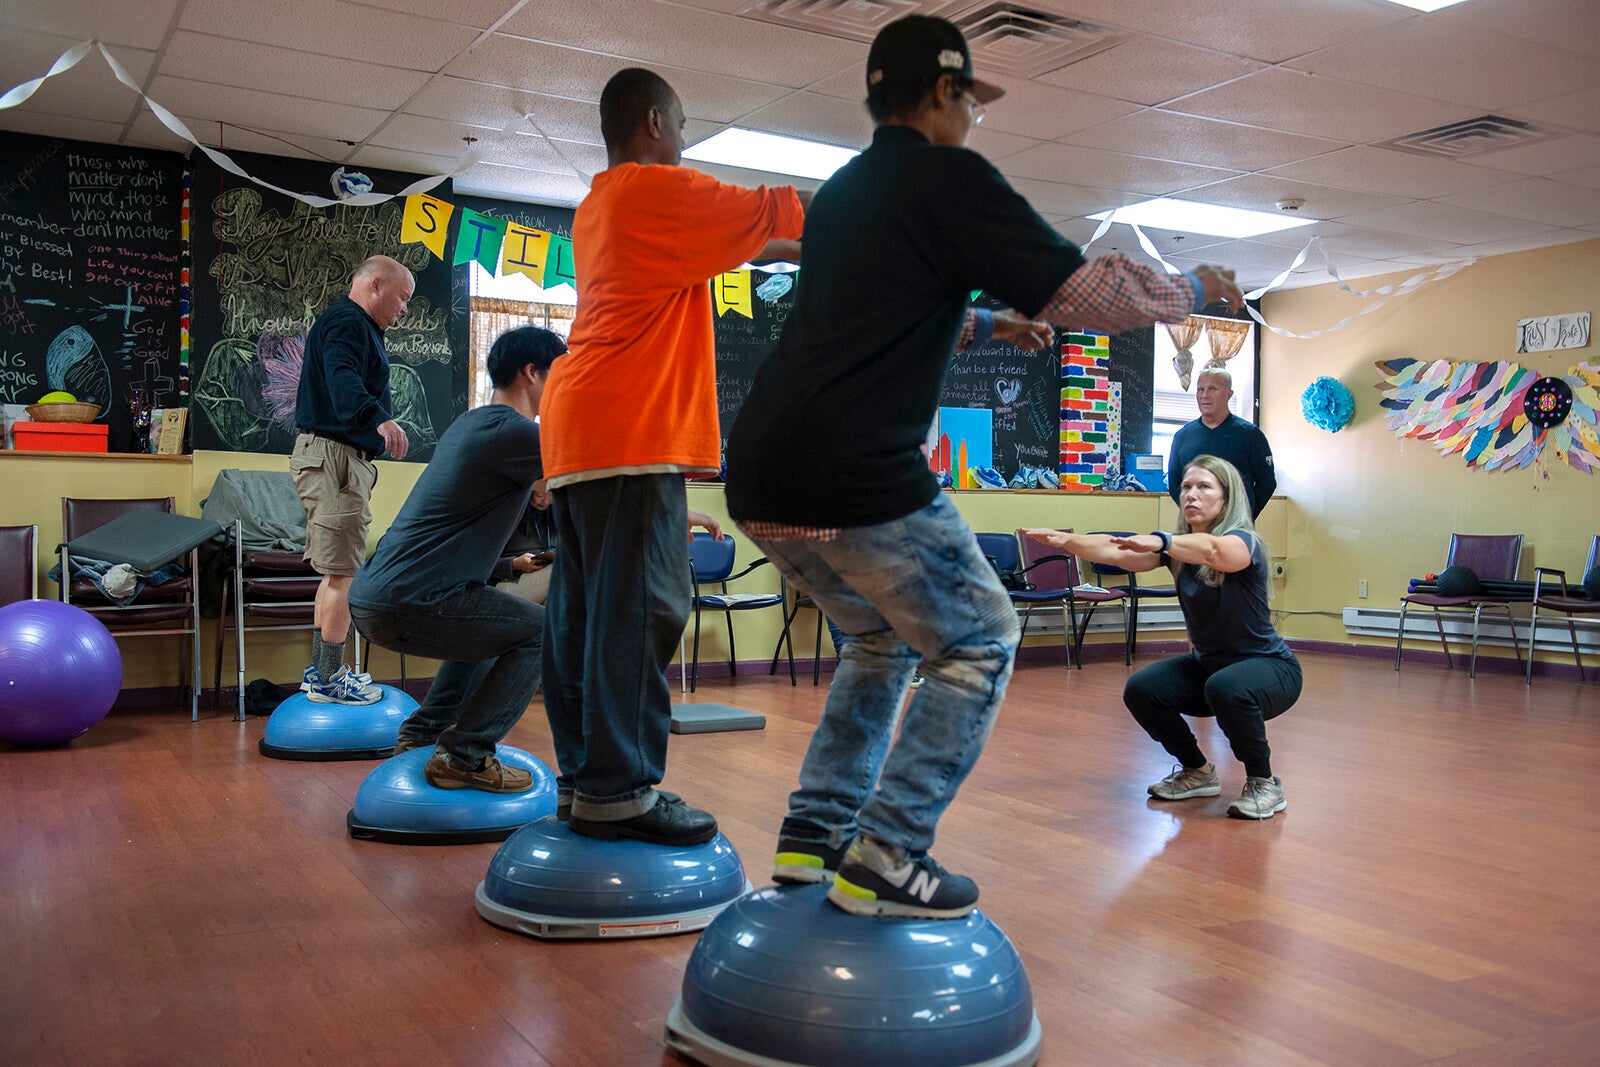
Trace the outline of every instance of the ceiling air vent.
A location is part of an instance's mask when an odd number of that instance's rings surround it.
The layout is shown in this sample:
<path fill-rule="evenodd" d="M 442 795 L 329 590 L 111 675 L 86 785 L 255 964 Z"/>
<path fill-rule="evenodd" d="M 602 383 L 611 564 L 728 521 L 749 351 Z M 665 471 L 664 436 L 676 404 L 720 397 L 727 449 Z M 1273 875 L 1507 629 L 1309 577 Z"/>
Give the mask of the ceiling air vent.
<path fill-rule="evenodd" d="M 1575 131 L 1491 115 L 1479 117 L 1402 136 L 1386 142 L 1379 142 L 1376 146 L 1444 159 L 1457 160 L 1492 152 L 1532 145 L 1570 135 Z"/>
<path fill-rule="evenodd" d="M 945 0 L 757 0 L 740 11 L 741 16 L 869 43 L 885 24 L 911 13 L 944 16 L 961 28 L 969 42 L 976 68 L 1029 78 L 1066 66 L 1106 49 L 1124 39 L 1121 33 L 1046 10 L 1054 5 L 1052 0 L 1037 0 L 1027 7 L 1006 3 L 952 4 Z"/>

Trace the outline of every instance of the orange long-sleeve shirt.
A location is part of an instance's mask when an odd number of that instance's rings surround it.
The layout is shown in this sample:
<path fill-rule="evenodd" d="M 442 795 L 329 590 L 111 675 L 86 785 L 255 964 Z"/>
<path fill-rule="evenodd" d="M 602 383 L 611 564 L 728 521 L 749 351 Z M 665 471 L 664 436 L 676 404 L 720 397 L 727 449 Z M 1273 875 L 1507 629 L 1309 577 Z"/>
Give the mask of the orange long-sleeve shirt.
<path fill-rule="evenodd" d="M 597 175 L 573 222 L 573 245 L 579 302 L 566 356 L 553 365 L 540 406 L 545 473 L 553 487 L 608 473 L 645 470 L 717 471 L 720 459 L 710 279 L 755 256 L 769 240 L 800 238 L 804 213 L 793 187 L 749 189 L 726 184 L 687 167 L 629 164 L 613 167 Z"/>

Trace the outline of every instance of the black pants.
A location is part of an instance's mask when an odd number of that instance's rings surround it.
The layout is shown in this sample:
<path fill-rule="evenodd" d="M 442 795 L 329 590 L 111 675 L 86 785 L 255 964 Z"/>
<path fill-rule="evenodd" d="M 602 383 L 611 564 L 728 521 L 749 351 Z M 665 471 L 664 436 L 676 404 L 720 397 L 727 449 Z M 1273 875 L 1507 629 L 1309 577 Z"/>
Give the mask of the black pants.
<path fill-rule="evenodd" d="M 1144 730 L 1187 768 L 1201 767 L 1207 761 L 1183 716 L 1216 717 L 1235 754 L 1251 777 L 1272 777 L 1265 722 L 1283 713 L 1295 704 L 1302 690 L 1302 672 L 1297 660 L 1265 656 L 1248 658 L 1209 673 L 1192 654 L 1158 662 L 1135 673 L 1125 685 L 1124 702 Z"/>

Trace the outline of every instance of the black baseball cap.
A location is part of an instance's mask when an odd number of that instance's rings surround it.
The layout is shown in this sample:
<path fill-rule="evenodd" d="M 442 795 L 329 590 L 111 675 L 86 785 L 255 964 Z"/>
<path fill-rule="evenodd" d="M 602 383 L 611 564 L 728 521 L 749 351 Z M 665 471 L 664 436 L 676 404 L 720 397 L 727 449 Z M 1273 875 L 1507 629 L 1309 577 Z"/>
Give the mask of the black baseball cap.
<path fill-rule="evenodd" d="M 870 49 L 867 66 L 867 82 L 869 91 L 882 84 L 930 83 L 942 75 L 949 74 L 969 84 L 971 95 L 981 103 L 988 104 L 1004 95 L 1004 88 L 974 78 L 970 52 L 965 38 L 957 27 L 945 19 L 921 15 L 909 15 L 888 24 L 879 32 Z"/>

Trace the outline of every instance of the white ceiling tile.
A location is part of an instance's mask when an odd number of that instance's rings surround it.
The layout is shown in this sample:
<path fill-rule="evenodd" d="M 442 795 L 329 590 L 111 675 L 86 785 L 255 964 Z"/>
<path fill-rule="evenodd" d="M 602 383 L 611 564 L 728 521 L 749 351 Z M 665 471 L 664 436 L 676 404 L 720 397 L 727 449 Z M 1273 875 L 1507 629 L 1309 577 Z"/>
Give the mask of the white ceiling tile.
<path fill-rule="evenodd" d="M 1273 167 L 1342 148 L 1341 142 L 1228 123 L 1156 110 L 1146 110 L 1062 138 L 1068 143 L 1143 156 L 1248 172 Z"/>
<path fill-rule="evenodd" d="M 1059 87 L 1038 84 L 1014 77 L 986 74 L 986 79 L 1006 89 L 1006 96 L 988 106 L 983 127 L 1045 139 L 1055 139 L 1140 110 L 1139 105 Z"/>
<path fill-rule="evenodd" d="M 1523 147 L 1472 156 L 1473 165 L 1531 175 L 1542 175 L 1582 166 L 1600 166 L 1600 134 L 1577 134 Z"/>
<path fill-rule="evenodd" d="M 1504 173 L 1471 165 L 1405 152 L 1359 145 L 1271 169 L 1270 173 L 1303 181 L 1363 191 L 1396 193 L 1424 199 L 1501 183 L 1509 179 Z"/>
<path fill-rule="evenodd" d="M 861 104 L 817 93 L 796 92 L 739 118 L 736 125 L 762 131 L 820 141 L 824 143 L 851 148 L 862 148 L 871 140 L 873 127 L 870 118 Z"/>
<path fill-rule="evenodd" d="M 1438 198 L 1436 202 L 1558 226 L 1600 225 L 1600 197 L 1595 190 L 1542 178 L 1528 178 L 1502 185 Z"/>
<path fill-rule="evenodd" d="M 1081 184 L 1148 195 L 1160 195 L 1235 176 L 1238 172 L 1152 159 L 1072 145 L 1049 143 L 1009 156 L 1000 161 L 1000 170 L 1014 178 L 1035 178 L 1053 181 L 1069 180 Z"/>
<path fill-rule="evenodd" d="M 1464 24 L 1444 24 L 1421 17 L 1376 34 L 1290 61 L 1288 66 L 1332 78 L 1365 83 L 1481 109 L 1508 109 L 1526 101 L 1582 90 L 1600 84 L 1600 71 L 1590 58 L 1557 48 L 1521 49 L 1499 34 Z"/>
<path fill-rule="evenodd" d="M 1600 132 L 1600 89 L 1590 89 L 1573 93 L 1545 98 L 1520 105 L 1517 116 L 1535 121 L 1592 133 Z"/>
<path fill-rule="evenodd" d="M 1260 70 L 1261 64 L 1216 52 L 1152 38 L 1138 37 L 1039 77 L 1040 82 L 1152 106 Z M 1137 71 L 1137 76 L 1129 77 L 1129 71 Z"/>
<path fill-rule="evenodd" d="M 460 161 L 458 157 L 443 156 L 378 147 L 367 145 L 357 149 L 350 158 L 349 165 L 387 170 L 417 175 L 449 174 L 456 169 Z M 374 191 L 396 191 L 379 189 Z"/>
<path fill-rule="evenodd" d="M 1390 259 L 1410 251 L 1421 251 L 1447 259 L 1460 242 L 1452 240 L 1399 234 L 1355 226 L 1345 225 L 1342 230 L 1324 235 L 1323 245 L 1331 252 L 1344 256 L 1378 260 Z M 1296 231 L 1286 231 L 1278 234 L 1262 235 L 1252 239 L 1260 243 L 1278 243 L 1278 239 L 1289 240 Z"/>
<path fill-rule="evenodd" d="M 152 51 L 160 49 L 180 0 L 140 0 L 136 3 L 112 2 L 105 0 L 8 0 L 0 6 L 0 25 L 42 33 L 66 36 L 78 41 L 93 38 L 103 41 Z"/>
<path fill-rule="evenodd" d="M 597 101 L 606 82 L 627 63 L 616 58 L 495 34 L 476 48 L 455 60 L 446 71 L 451 76 L 580 100 Z M 678 92 L 689 117 L 726 123 L 784 96 L 789 90 L 782 87 L 658 65 L 654 66 Z"/>
<path fill-rule="evenodd" d="M 566 141 L 552 142 L 533 132 L 507 133 L 446 121 L 409 115 L 397 115 L 370 139 L 374 146 L 464 160 L 475 152 L 481 161 L 507 167 L 561 174 L 572 174 L 579 171 L 591 176 L 606 167 L 605 151 L 598 146 Z M 476 138 L 471 145 L 465 141 L 466 136 Z"/>
<path fill-rule="evenodd" d="M 221 122 L 229 126 L 304 134 L 324 139 L 359 142 L 367 138 L 387 117 L 387 112 L 233 87 L 164 76 L 159 76 L 151 83 L 150 97 L 176 114 L 214 124 Z"/>
<path fill-rule="evenodd" d="M 0 111 L 0 129 L 43 136 L 107 143 L 119 143 L 123 130 L 123 124 L 86 119 L 48 115 L 36 112 L 28 112 L 17 109 Z"/>
<path fill-rule="evenodd" d="M 451 0 L 447 5 L 435 0 L 360 0 L 374 8 L 443 20 L 480 29 L 488 29 L 520 6 L 526 0 Z"/>
<path fill-rule="evenodd" d="M 571 174 L 554 174 L 516 169 L 487 163 L 482 163 L 454 177 L 454 188 L 462 192 L 560 206 L 575 206 L 587 193 L 587 186 Z"/>
<path fill-rule="evenodd" d="M 1298 212 L 1289 213 L 1301 218 L 1335 219 L 1345 215 L 1408 203 L 1408 198 L 1342 189 L 1331 186 L 1299 182 L 1274 174 L 1251 174 L 1228 179 L 1187 191 L 1184 198 L 1209 203 L 1276 213 L 1279 200 L 1301 199 L 1306 202 Z"/>
<path fill-rule="evenodd" d="M 822 183 L 814 179 L 732 167 L 698 161 L 684 161 L 684 165 L 711 175 L 721 181 L 750 188 L 764 185 L 770 187 L 794 186 L 799 189 L 813 191 L 820 187 Z"/>
<path fill-rule="evenodd" d="M 19 107 L 24 111 L 75 117 L 119 124 L 128 122 L 141 104 L 137 94 L 117 80 L 99 49 L 91 49 L 76 65 L 43 81 L 30 98 Z M 68 38 L 17 31 L 8 34 L 5 48 L 0 51 L 0 90 L 46 75 L 61 54 L 78 42 Z M 153 53 L 126 47 L 108 46 L 109 51 L 139 85 L 145 83 L 155 58 Z"/>
<path fill-rule="evenodd" d="M 466 26 L 335 0 L 272 0 L 271 4 L 256 0 L 187 0 L 179 20 L 182 29 L 224 38 L 292 47 L 298 50 L 342 58 L 380 62 L 386 66 L 430 72 L 437 71 L 475 39 L 479 31 Z"/>
<path fill-rule="evenodd" d="M 1045 143 L 1036 138 L 1007 133 L 979 126 L 971 130 L 968 137 L 967 146 L 992 161 L 1000 160 Z"/>
<path fill-rule="evenodd" d="M 1386 230 L 1467 244 L 1497 241 L 1523 237 L 1552 228 L 1543 224 L 1427 201 L 1347 217 L 1344 221 L 1360 227 Z"/>
<path fill-rule="evenodd" d="M 441 76 L 433 78 L 406 107 L 407 113 L 455 121 L 491 129 L 504 129 L 517 123 L 524 115 L 551 137 L 601 144 L 597 103 L 534 93 L 512 88 Z"/>
<path fill-rule="evenodd" d="M 1469 23 L 1480 28 L 1557 48 L 1583 52 L 1600 58 L 1600 5 L 1570 0 L 1495 0 L 1463 4 L 1437 12 L 1433 18 L 1446 25 L 1458 22 Z"/>
<path fill-rule="evenodd" d="M 1593 189 L 1600 189 L 1600 168 L 1584 167 L 1568 171 L 1557 172 L 1549 176 L 1552 180 Z"/>
<path fill-rule="evenodd" d="M 1488 241 L 1473 245 L 1467 245 L 1457 251 L 1462 255 L 1485 257 L 1508 254 L 1594 239 L 1592 231 L 1573 229 L 1551 229 L 1522 237 L 1495 241 Z"/>
<path fill-rule="evenodd" d="M 1012 186 L 1039 212 L 1068 216 L 1083 216 L 1121 205 L 1127 201 L 1129 195 L 1110 190 L 1091 188 L 1030 178 L 1016 178 L 1011 181 Z"/>
<path fill-rule="evenodd" d="M 855 101 L 864 104 L 866 98 L 865 63 L 849 64 L 831 74 L 820 72 L 817 80 L 810 83 L 806 86 L 808 90 Z"/>
<path fill-rule="evenodd" d="M 556 42 L 606 56 L 619 68 L 630 64 L 659 65 L 794 87 L 807 86 L 820 72 L 855 63 L 864 67 L 868 45 L 749 19 L 653 0 L 548 0 L 526 6 L 499 28 L 501 33 L 547 42 Z"/>
<path fill-rule="evenodd" d="M 1476 116 L 1467 108 L 1401 93 L 1275 67 L 1165 105 L 1168 110 L 1291 132 L 1313 130 L 1321 135 L 1353 143 L 1378 141 Z"/>
<path fill-rule="evenodd" d="M 1200 4 L 1158 0 L 1072 0 L 1062 5 L 1073 17 L 1095 24 L 1141 32 L 1242 57 L 1274 63 L 1365 34 L 1410 17 L 1413 13 L 1397 6 L 1354 0 L 1297 0 L 1290 9 L 1278 0 L 1232 0 L 1224 4 Z"/>
<path fill-rule="evenodd" d="M 269 131 L 253 131 L 229 127 L 226 138 L 220 139 L 204 130 L 201 126 L 191 123 L 191 129 L 203 143 L 228 153 L 243 152 L 325 161 L 331 169 L 351 158 L 354 148 L 341 142 L 300 135 L 277 135 Z M 332 189 L 310 188 L 302 191 L 329 196 Z M 145 120 L 154 124 L 154 116 L 146 115 Z"/>
<path fill-rule="evenodd" d="M 1163 253 L 1173 264 L 1188 269 L 1208 263 L 1213 263 L 1238 271 L 1246 269 L 1259 269 L 1272 276 L 1289 267 L 1296 255 L 1289 249 L 1255 244 L 1242 240 L 1234 240 L 1222 245 L 1191 251 L 1181 244 L 1172 254 Z"/>
<path fill-rule="evenodd" d="M 316 100 L 336 101 L 358 107 L 392 110 L 404 103 L 428 80 L 424 73 L 347 60 L 331 64 L 326 57 L 310 53 L 180 31 L 173 36 L 160 71 L 164 74 L 222 85 L 232 85 L 265 92 L 279 92 L 293 86 L 296 95 Z"/>
<path fill-rule="evenodd" d="M 187 141 L 169 130 L 155 118 L 154 114 L 141 106 L 140 112 L 132 122 L 122 142 L 131 145 L 155 149 L 173 151 L 186 155 L 194 151 L 193 146 Z"/>

